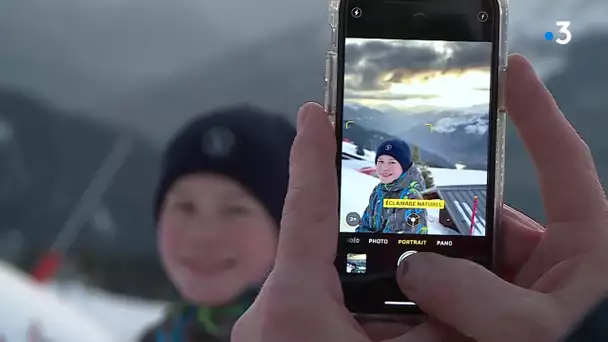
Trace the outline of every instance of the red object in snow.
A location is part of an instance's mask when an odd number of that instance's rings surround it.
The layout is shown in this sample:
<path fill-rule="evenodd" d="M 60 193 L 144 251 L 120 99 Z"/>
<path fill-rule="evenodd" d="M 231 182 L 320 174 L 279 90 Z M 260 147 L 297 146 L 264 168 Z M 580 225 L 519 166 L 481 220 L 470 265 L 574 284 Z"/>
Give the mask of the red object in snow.
<path fill-rule="evenodd" d="M 41 283 L 50 280 L 54 278 L 61 267 L 62 259 L 62 254 L 57 251 L 49 251 L 43 255 L 38 262 L 31 275 L 36 281 Z"/>
<path fill-rule="evenodd" d="M 359 172 L 369 175 L 373 176 L 376 172 L 376 168 L 374 167 L 367 167 L 359 169 Z"/>
<path fill-rule="evenodd" d="M 471 219 L 470 234 L 471 235 L 473 235 L 475 219 L 478 202 L 478 198 L 476 195 L 474 198 L 472 213 Z"/>

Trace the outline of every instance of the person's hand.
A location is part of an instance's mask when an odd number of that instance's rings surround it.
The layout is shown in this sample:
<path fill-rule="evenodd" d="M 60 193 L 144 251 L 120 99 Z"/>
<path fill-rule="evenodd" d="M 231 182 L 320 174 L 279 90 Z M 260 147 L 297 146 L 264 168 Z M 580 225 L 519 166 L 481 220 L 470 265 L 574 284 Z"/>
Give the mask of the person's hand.
<path fill-rule="evenodd" d="M 335 161 L 334 137 L 321 108 L 313 103 L 303 107 L 299 120 L 299 134 L 292 151 L 292 175 L 276 266 L 256 302 L 234 327 L 232 341 L 370 341 L 371 331 L 385 331 L 385 329 L 362 329 L 343 306 L 338 276 L 333 264 L 338 235 L 337 188 L 334 165 Z M 455 341 L 461 334 L 451 334 L 456 330 L 480 340 L 505 341 L 517 340 L 518 335 L 508 335 L 514 331 L 535 340 L 534 331 L 542 331 L 544 339 L 557 334 L 571 323 L 572 319 L 552 312 L 522 323 L 518 315 L 509 320 L 511 312 L 498 311 L 505 308 L 487 306 L 486 310 L 499 314 L 492 316 L 478 309 L 471 311 L 461 304 L 456 306 L 450 302 L 456 296 L 467 305 L 481 306 L 488 297 L 503 299 L 502 287 L 530 292 L 509 284 L 479 267 L 467 262 L 419 253 L 407 263 L 409 271 L 401 278 L 405 291 L 419 293 L 423 309 L 428 310 L 432 320 L 391 341 L 440 341 L 450 332 L 449 341 Z M 545 256 L 539 250 L 558 252 L 545 247 L 555 236 L 543 232 L 543 227 L 516 211 L 505 208 L 499 233 L 501 242 L 505 242 L 499 252 L 499 261 L 501 274 L 523 286 L 529 286 L 548 266 L 560 258 L 555 255 Z M 551 103 L 550 97 L 522 57 L 514 57 L 509 75 L 510 88 L 520 87 L 519 94 L 511 92 L 509 105 L 513 116 L 519 115 L 524 118 L 529 109 L 524 105 L 527 100 L 533 111 L 545 110 L 535 122 L 542 122 L 544 116 L 556 116 L 553 121 L 566 126 L 556 133 L 540 130 L 535 126 L 532 132 L 554 139 L 565 131 L 571 134 L 563 137 L 564 155 L 569 156 L 578 151 L 587 155 L 587 167 L 592 165 L 586 148 Z M 440 272 L 425 272 L 419 268 L 427 257 L 444 261 L 443 268 L 453 263 L 458 267 L 475 270 L 474 276 L 482 275 L 474 293 L 464 285 L 455 290 L 453 284 L 460 284 L 462 277 L 450 278 L 456 273 L 448 273 L 445 278 L 449 285 L 443 286 L 437 283 L 427 291 L 421 288 L 431 281 L 427 274 L 435 276 Z M 595 176 L 576 191 L 590 195 L 593 181 L 603 203 L 603 194 L 592 167 L 588 173 Z M 485 328 L 481 322 L 490 318 L 495 321 L 484 330 L 495 334 L 489 339 L 478 331 Z M 440 300 L 432 299 L 432 291 L 441 291 Z M 471 333 L 471 320 L 479 319 L 479 324 Z M 524 313 L 527 301 L 525 295 L 519 304 Z M 501 323 L 510 331 L 497 330 L 496 323 Z M 545 184 L 556 178 L 551 174 L 541 183 Z M 562 326 L 556 328 L 547 322 L 557 322 Z M 570 171 L 573 165 L 566 165 L 565 171 Z M 574 157 L 568 161 L 575 162 L 580 157 Z M 540 168 L 541 173 L 547 172 L 547 168 Z M 442 317 L 447 313 L 452 320 Z M 553 143 L 544 143 L 545 149 Z M 562 246 L 565 241 L 555 241 Z M 534 101 L 525 93 L 530 92 Z M 513 303 L 521 299 L 511 298 Z M 397 329 L 390 333 L 395 336 Z M 501 284 L 495 289 L 491 286 Z"/>
<path fill-rule="evenodd" d="M 548 224 L 535 248 L 520 248 L 515 244 L 504 247 L 519 271 L 514 273 L 513 284 L 504 281 L 479 265 L 460 259 L 453 259 L 430 253 L 419 253 L 407 259 L 398 270 L 398 281 L 403 292 L 435 321 L 424 323 L 396 341 L 439 341 L 447 339 L 445 325 L 458 331 L 460 336 L 467 336 L 478 341 L 499 342 L 558 341 L 578 319 L 604 296 L 608 290 L 608 208 L 606 196 L 597 175 L 590 151 L 562 114 L 549 93 L 535 74 L 530 64 L 521 56 L 511 56 L 507 92 L 509 116 L 516 126 L 537 170 Z M 455 340 L 455 335 L 448 333 L 449 341 Z M 525 238 L 521 240 L 532 244 L 534 240 Z M 518 259 L 525 261 L 520 268 Z M 533 221 L 526 224 L 534 227 Z"/>
<path fill-rule="evenodd" d="M 502 211 L 502 218 L 498 231 L 497 272 L 502 278 L 511 282 L 524 266 L 541 239 L 545 228 L 524 214 L 504 204 Z M 425 319 L 420 315 L 399 315 L 397 316 L 380 318 L 360 316 L 356 317 L 365 332 L 372 341 L 381 341 L 402 335 L 421 323 Z M 423 326 L 416 334 L 428 328 Z"/>

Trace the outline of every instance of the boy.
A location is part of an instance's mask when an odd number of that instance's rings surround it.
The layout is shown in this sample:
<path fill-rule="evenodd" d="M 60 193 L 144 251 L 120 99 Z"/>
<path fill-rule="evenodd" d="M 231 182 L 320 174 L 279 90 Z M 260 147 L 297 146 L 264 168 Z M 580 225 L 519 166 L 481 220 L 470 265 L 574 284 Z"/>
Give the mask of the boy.
<path fill-rule="evenodd" d="M 288 186 L 290 149 L 296 133 L 295 128 L 283 118 L 246 107 L 239 107 L 221 110 L 196 119 L 188 124 L 173 138 L 164 154 L 155 204 L 155 214 L 158 227 L 157 236 L 160 256 L 168 276 L 186 302 L 171 309 L 166 321 L 146 333 L 141 342 L 228 342 L 232 325 L 253 302 L 261 285 L 273 266 L 283 205 Z"/>
<path fill-rule="evenodd" d="M 380 182 L 371 193 L 368 205 L 361 219 L 360 225 L 356 228 L 356 232 L 367 233 L 406 234 L 428 234 L 427 219 L 426 209 L 406 208 L 385 208 L 383 199 L 423 199 L 421 192 L 425 189 L 424 180 L 416 166 L 411 160 L 411 151 L 408 145 L 404 141 L 396 139 L 383 142 L 377 149 L 375 158 L 376 166 L 376 172 Z"/>

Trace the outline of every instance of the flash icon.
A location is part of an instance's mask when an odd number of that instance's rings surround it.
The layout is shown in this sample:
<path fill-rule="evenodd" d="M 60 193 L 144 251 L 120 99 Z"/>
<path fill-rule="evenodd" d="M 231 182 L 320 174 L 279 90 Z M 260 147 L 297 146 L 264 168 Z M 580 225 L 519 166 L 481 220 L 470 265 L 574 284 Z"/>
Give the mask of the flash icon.
<path fill-rule="evenodd" d="M 362 14 L 362 10 L 360 9 L 361 8 L 355 7 L 351 10 L 351 14 L 353 18 L 360 18 Z"/>
<path fill-rule="evenodd" d="M 477 18 L 479 21 L 480 22 L 486 22 L 488 19 L 488 14 L 486 12 L 482 11 L 478 13 Z"/>

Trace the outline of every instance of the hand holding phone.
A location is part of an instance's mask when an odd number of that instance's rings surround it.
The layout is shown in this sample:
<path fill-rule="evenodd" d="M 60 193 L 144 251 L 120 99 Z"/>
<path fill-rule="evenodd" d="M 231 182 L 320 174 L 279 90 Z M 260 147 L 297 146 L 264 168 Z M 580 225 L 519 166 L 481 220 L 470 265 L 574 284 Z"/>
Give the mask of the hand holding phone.
<path fill-rule="evenodd" d="M 394 275 L 398 264 L 418 252 L 433 252 L 453 257 L 470 259 L 490 269 L 494 267 L 494 245 L 502 200 L 502 185 L 504 145 L 504 74 L 506 70 L 505 25 L 506 6 L 497 0 L 424 1 L 406 0 L 346 0 L 334 3 L 330 17 L 334 47 L 328 55 L 326 108 L 335 117 L 340 190 L 340 234 L 336 264 L 341 277 L 346 306 L 356 314 L 387 314 L 417 312 L 416 304 L 402 295 Z"/>
<path fill-rule="evenodd" d="M 510 59 L 509 82 L 509 113 L 530 153 L 538 171 L 549 224 L 548 231 L 524 215 L 506 207 L 503 211 L 500 234 L 501 248 L 498 257 L 499 265 L 514 273 L 510 284 L 477 263 L 457 258 L 451 258 L 431 253 L 416 253 L 400 265 L 408 267 L 405 274 L 397 277 L 405 293 L 423 309 L 432 319 L 417 326 L 408 332 L 390 341 L 456 341 L 471 338 L 481 342 L 543 341 L 557 341 L 603 296 L 608 288 L 606 263 L 608 246 L 606 196 L 599 182 L 589 150 L 561 113 L 528 62 L 520 55 Z M 346 307 L 333 259 L 336 252 L 338 216 L 335 209 L 338 203 L 338 190 L 335 172 L 333 133 L 323 109 L 316 104 L 306 104 L 299 115 L 298 134 L 292 150 L 290 187 L 286 201 L 275 267 L 255 302 L 233 328 L 231 341 L 236 342 L 275 342 L 292 341 L 371 342 L 370 331 L 359 325 Z M 581 335 L 579 330 L 591 325 L 597 330 L 602 327 L 592 323 L 598 314 L 592 314 L 577 329 L 574 336 Z M 577 191 L 577 201 L 573 203 L 569 195 Z M 560 158 L 566 150 L 572 156 L 568 159 Z M 569 182 L 574 177 L 579 182 Z M 555 173 L 556 168 L 564 172 Z"/>

